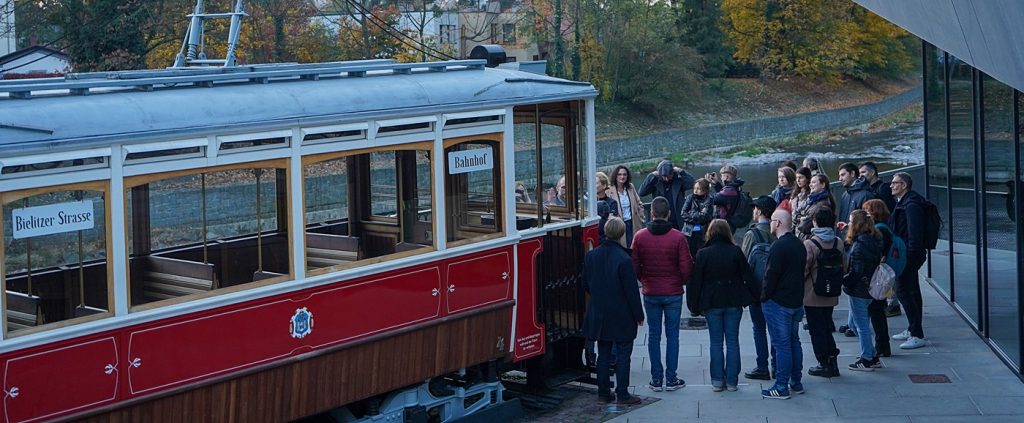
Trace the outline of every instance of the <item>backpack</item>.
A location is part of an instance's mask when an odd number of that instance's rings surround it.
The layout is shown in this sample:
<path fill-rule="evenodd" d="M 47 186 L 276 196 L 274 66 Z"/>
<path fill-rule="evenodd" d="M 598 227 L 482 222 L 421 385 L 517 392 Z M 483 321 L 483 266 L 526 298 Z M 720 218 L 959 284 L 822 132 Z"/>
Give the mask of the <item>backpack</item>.
<path fill-rule="evenodd" d="M 906 266 L 907 260 L 907 249 L 905 241 L 900 237 L 891 231 L 891 230 L 885 223 L 877 223 L 876 227 L 889 233 L 891 237 L 892 243 L 890 250 L 886 252 L 883 258 L 883 263 L 887 264 L 895 273 L 896 277 L 899 277 Z"/>
<path fill-rule="evenodd" d="M 940 231 L 943 224 L 942 218 L 935 204 L 925 199 L 924 204 L 925 225 L 924 228 L 924 247 L 929 250 L 933 250 L 936 248 Z"/>
<path fill-rule="evenodd" d="M 813 288 L 815 295 L 823 297 L 838 297 L 841 292 L 843 277 L 843 255 L 838 248 L 838 240 L 834 242 L 832 247 L 828 249 L 824 249 L 816 239 L 810 239 L 819 250 L 815 260 L 816 266 L 816 277 L 813 284 Z"/>
<path fill-rule="evenodd" d="M 884 262 L 879 264 L 872 276 L 869 286 L 869 293 L 873 299 L 878 300 L 886 299 L 892 296 L 893 292 L 893 287 L 896 277 L 896 271 Z"/>
<path fill-rule="evenodd" d="M 747 226 L 751 221 L 753 217 L 753 211 L 752 198 L 748 192 L 741 190 L 737 192 L 738 196 L 736 206 L 727 217 L 729 224 L 734 228 L 742 228 Z"/>
<path fill-rule="evenodd" d="M 760 292 L 763 292 L 763 285 L 767 270 L 770 246 L 769 240 L 764 239 L 762 231 L 755 228 L 750 230 L 756 239 L 747 259 L 747 262 L 751 269 L 756 281 L 755 286 L 758 291 L 758 295 L 755 295 L 755 298 L 760 298 Z"/>

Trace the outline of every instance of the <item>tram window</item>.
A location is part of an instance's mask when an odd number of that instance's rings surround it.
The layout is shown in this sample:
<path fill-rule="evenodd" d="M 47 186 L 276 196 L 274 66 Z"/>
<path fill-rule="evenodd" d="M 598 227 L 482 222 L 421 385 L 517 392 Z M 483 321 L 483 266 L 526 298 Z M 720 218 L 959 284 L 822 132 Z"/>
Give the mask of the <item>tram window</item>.
<path fill-rule="evenodd" d="M 303 139 L 304 142 L 312 142 L 328 140 L 350 139 L 361 138 L 365 136 L 364 130 L 348 130 L 346 131 L 338 131 L 305 135 Z"/>
<path fill-rule="evenodd" d="M 500 143 L 492 140 L 473 140 L 452 145 L 445 150 L 446 158 L 446 167 L 447 241 L 452 242 L 475 239 L 502 232 L 502 211 L 500 157 Z"/>
<path fill-rule="evenodd" d="M 0 248 L 5 282 L 6 332 L 19 332 L 57 322 L 90 320 L 88 316 L 104 315 L 109 312 L 110 290 L 107 261 L 107 213 L 105 184 L 85 184 L 42 193 L 2 193 L 3 223 L 3 244 Z"/>
<path fill-rule="evenodd" d="M 501 123 L 501 116 L 497 115 L 492 115 L 490 116 L 481 116 L 464 118 L 450 119 L 445 122 L 445 128 L 448 128 L 458 126 L 466 126 L 486 124 Z"/>
<path fill-rule="evenodd" d="M 205 172 L 155 179 L 147 175 L 131 181 L 127 199 L 129 224 L 129 249 L 131 302 L 134 306 L 189 296 L 196 296 L 222 289 L 240 289 L 250 283 L 287 280 L 290 270 L 287 206 L 286 172 L 284 168 L 270 164 L 259 166 L 237 166 L 212 170 Z"/>
<path fill-rule="evenodd" d="M 378 135 L 393 135 L 398 133 L 431 131 L 433 122 L 421 122 L 419 123 L 404 124 L 400 125 L 386 126 L 379 128 Z"/>
<path fill-rule="evenodd" d="M 433 203 L 430 154 L 427 150 L 388 150 L 345 155 L 331 154 L 320 160 L 306 164 L 303 170 L 305 215 L 306 264 L 308 269 L 330 271 L 359 264 L 365 260 L 398 253 L 405 254 L 428 251 L 433 244 Z"/>
<path fill-rule="evenodd" d="M 579 111 L 579 103 L 555 103 L 515 107 L 514 123 L 517 228 L 524 229 L 540 225 L 544 222 L 565 221 L 578 218 L 586 184 L 578 176 L 579 165 L 582 161 L 579 137 L 580 129 L 575 124 L 575 116 Z M 520 185 L 524 194 L 519 194 Z"/>

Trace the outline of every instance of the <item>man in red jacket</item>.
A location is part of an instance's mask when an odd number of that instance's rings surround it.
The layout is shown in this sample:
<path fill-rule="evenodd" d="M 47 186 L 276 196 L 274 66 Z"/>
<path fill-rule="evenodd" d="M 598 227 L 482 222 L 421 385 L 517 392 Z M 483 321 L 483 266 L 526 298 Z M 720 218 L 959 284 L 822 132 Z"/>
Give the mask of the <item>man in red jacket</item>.
<path fill-rule="evenodd" d="M 663 197 L 657 197 L 652 201 L 651 210 L 652 221 L 635 235 L 632 244 L 632 259 L 636 274 L 642 284 L 643 301 L 649 329 L 648 349 L 650 358 L 652 379 L 649 385 L 653 391 L 673 391 L 685 386 L 685 382 L 677 377 L 679 349 L 679 332 L 684 290 L 683 285 L 689 280 L 694 266 L 686 237 L 668 221 L 670 214 L 669 202 Z M 661 358 L 661 332 L 663 323 L 666 334 L 667 343 L 664 367 Z"/>

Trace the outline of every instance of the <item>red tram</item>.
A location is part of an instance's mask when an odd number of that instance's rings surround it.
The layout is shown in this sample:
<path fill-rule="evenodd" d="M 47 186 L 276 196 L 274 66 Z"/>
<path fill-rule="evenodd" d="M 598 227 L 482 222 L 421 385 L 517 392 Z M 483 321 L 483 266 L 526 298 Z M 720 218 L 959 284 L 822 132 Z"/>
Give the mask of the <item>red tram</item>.
<path fill-rule="evenodd" d="M 342 421 L 388 414 L 448 419 L 502 400 L 495 369 L 517 365 L 536 383 L 580 362 L 583 296 L 579 280 L 583 249 L 596 236 L 592 186 L 594 167 L 593 86 L 472 60 L 408 64 L 377 60 L 303 65 L 268 65 L 69 75 L 65 78 L 0 82 L 0 187 L 3 332 L 0 347 L 4 396 L 0 409 L 4 422 L 81 419 L 99 421 L 288 421 L 333 409 Z"/>

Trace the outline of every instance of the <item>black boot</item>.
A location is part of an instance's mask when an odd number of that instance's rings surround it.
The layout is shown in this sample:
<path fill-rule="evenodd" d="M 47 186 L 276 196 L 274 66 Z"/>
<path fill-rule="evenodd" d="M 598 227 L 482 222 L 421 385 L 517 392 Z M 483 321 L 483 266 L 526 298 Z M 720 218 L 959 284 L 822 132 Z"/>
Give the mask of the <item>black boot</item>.
<path fill-rule="evenodd" d="M 818 365 L 810 367 L 807 373 L 811 376 L 825 377 L 829 377 L 830 371 L 827 357 L 817 357 Z"/>
<path fill-rule="evenodd" d="M 830 356 L 827 361 L 829 372 L 829 377 L 840 377 L 838 362 L 837 364 L 837 356 Z"/>

